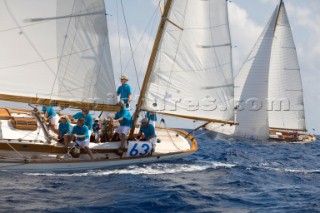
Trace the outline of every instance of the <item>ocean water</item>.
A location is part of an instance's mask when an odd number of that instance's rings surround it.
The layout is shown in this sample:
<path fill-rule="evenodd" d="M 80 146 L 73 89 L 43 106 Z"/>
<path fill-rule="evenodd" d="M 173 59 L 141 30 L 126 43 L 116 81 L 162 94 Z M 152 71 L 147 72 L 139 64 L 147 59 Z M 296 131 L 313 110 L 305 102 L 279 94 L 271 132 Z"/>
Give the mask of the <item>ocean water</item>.
<path fill-rule="evenodd" d="M 83 171 L 68 173 L 64 172 L 50 173 L 34 173 L 10 172 L 0 171 L 0 187 L 1 191 L 0 206 L 0 212 L 269 212 L 320 212 L 320 140 L 308 144 L 266 143 L 246 141 L 214 140 L 210 139 L 199 131 L 197 137 L 199 144 L 199 151 L 189 157 L 179 160 L 161 163 L 140 165 L 101 170 Z"/>

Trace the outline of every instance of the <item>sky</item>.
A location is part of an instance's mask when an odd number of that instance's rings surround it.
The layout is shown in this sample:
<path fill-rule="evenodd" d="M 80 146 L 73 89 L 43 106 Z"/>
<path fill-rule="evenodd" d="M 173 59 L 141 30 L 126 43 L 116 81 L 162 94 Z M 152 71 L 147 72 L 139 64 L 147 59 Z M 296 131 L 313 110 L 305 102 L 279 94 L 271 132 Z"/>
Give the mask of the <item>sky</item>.
<path fill-rule="evenodd" d="M 141 77 L 144 74 L 152 47 L 155 34 L 159 22 L 160 12 L 157 7 L 159 0 L 122 0 L 122 5 L 120 0 L 105 0 L 108 15 L 109 33 L 113 65 L 115 72 L 116 83 L 122 73 L 128 75 L 135 94 L 139 94 L 139 84 L 141 87 L 142 81 Z M 320 0 L 284 0 L 296 45 L 299 61 L 304 91 L 304 99 L 307 128 L 310 133 L 320 134 L 320 52 L 320 11 Z M 252 48 L 279 2 L 278 0 L 233 0 L 228 2 L 229 19 L 232 42 L 233 60 L 233 71 L 235 75 L 240 69 L 242 64 L 250 52 Z M 190 128 L 196 127 L 198 124 L 191 121 L 186 122 L 183 120 L 176 121 L 179 127 Z M 122 14 L 122 6 L 124 9 Z M 139 83 L 136 79 L 140 79 Z"/>

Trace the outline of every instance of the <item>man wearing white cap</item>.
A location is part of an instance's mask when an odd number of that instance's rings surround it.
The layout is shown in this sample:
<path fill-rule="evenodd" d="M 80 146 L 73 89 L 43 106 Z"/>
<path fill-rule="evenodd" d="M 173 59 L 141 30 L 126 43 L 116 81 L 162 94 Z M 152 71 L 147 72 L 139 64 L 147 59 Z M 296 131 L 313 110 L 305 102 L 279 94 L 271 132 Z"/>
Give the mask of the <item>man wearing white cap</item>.
<path fill-rule="evenodd" d="M 118 87 L 117 94 L 120 95 L 120 100 L 122 100 L 126 105 L 128 107 L 131 100 L 132 93 L 131 86 L 128 84 L 127 83 L 129 79 L 128 78 L 126 75 L 122 75 L 120 78 L 121 82 L 121 86 Z"/>
<path fill-rule="evenodd" d="M 146 140 L 151 142 L 152 144 L 152 151 L 153 153 L 156 145 L 156 138 L 155 129 L 153 125 L 149 123 L 149 120 L 147 118 L 143 118 L 140 122 L 141 122 L 141 126 L 138 134 L 136 139 L 139 141 L 142 135 L 143 134 Z"/>

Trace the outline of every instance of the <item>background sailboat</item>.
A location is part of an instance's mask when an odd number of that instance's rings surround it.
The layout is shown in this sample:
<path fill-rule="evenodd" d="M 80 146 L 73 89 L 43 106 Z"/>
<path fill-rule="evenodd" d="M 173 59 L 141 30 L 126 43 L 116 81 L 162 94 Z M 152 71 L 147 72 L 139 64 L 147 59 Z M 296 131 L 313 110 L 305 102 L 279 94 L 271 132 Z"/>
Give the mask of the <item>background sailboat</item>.
<path fill-rule="evenodd" d="M 268 140 L 271 135 L 272 140 L 305 141 L 316 139 L 303 134 L 299 136 L 297 132 L 306 132 L 305 116 L 303 100 L 303 92 L 299 67 L 296 50 L 284 3 L 280 1 L 264 30 L 235 79 L 235 91 L 236 109 L 235 113 L 236 119 L 240 124 L 232 127 L 213 124 L 206 125 L 206 129 L 238 138 L 245 138 L 257 140 Z"/>

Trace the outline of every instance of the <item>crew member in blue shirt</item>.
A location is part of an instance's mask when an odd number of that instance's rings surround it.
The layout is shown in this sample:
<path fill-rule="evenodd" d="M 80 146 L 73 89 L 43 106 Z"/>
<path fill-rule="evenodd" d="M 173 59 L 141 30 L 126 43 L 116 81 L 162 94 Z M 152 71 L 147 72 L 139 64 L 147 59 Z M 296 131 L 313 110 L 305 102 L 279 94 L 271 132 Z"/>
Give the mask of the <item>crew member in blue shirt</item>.
<path fill-rule="evenodd" d="M 156 144 L 156 137 L 157 137 L 155 133 L 155 129 L 153 125 L 148 122 L 150 121 L 146 118 L 144 118 L 140 121 L 141 123 L 141 124 L 139 132 L 136 139 L 139 141 L 142 135 L 143 134 L 146 140 L 146 141 L 150 141 L 152 144 L 152 152 L 154 152 Z"/>
<path fill-rule="evenodd" d="M 42 107 L 42 111 L 44 112 L 44 116 L 49 122 L 49 128 L 50 126 L 52 130 L 56 133 L 58 132 L 58 128 L 60 117 L 55 111 L 54 109 L 51 105 L 47 107 L 45 106 Z"/>
<path fill-rule="evenodd" d="M 85 125 L 88 127 L 89 131 L 89 136 L 91 136 L 93 124 L 93 119 L 91 115 L 89 114 L 89 110 L 87 109 L 82 109 L 82 111 L 77 113 L 74 115 L 73 116 L 74 119 L 84 118 L 85 122 Z"/>
<path fill-rule="evenodd" d="M 146 117 L 149 121 L 149 124 L 151 120 L 153 126 L 155 127 L 156 125 L 157 117 L 155 112 L 150 112 L 148 111 L 145 116 L 145 119 Z"/>
<path fill-rule="evenodd" d="M 41 109 L 44 115 L 46 114 L 47 110 L 46 106 L 44 105 L 42 105 L 42 109 Z"/>
<path fill-rule="evenodd" d="M 131 100 L 132 94 L 132 90 L 130 85 L 128 84 L 127 83 L 129 79 L 128 78 L 126 75 L 122 75 L 120 79 L 121 81 L 121 86 L 118 87 L 117 91 L 117 95 L 120 95 L 120 100 L 121 100 L 125 103 L 127 108 L 129 108 L 129 103 Z"/>
<path fill-rule="evenodd" d="M 115 135 L 119 135 L 121 142 L 121 144 L 118 150 L 118 154 L 122 154 L 125 146 L 125 142 L 128 134 L 131 129 L 132 123 L 132 117 L 129 110 L 126 107 L 124 101 L 120 100 L 119 103 L 121 110 L 115 114 L 114 121 L 118 121 L 120 124 L 120 126 L 116 129 L 115 134 Z"/>
<path fill-rule="evenodd" d="M 64 144 L 66 148 L 68 145 L 68 144 L 71 140 L 71 125 L 69 119 L 70 118 L 66 115 L 62 116 L 61 116 L 59 125 L 58 130 L 58 136 L 57 141 Z"/>
<path fill-rule="evenodd" d="M 89 130 L 87 126 L 86 124 L 85 126 L 85 119 L 83 118 L 79 118 L 77 121 L 77 125 L 73 127 L 72 134 L 72 140 L 75 139 L 75 142 L 81 147 L 79 148 L 84 148 L 92 160 L 94 159 L 93 155 L 89 147 L 90 142 L 89 135 Z"/>
<path fill-rule="evenodd" d="M 99 118 L 95 118 L 93 126 L 93 131 L 95 138 L 95 142 L 100 142 L 100 132 L 101 126 L 99 122 Z"/>

